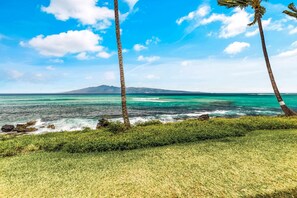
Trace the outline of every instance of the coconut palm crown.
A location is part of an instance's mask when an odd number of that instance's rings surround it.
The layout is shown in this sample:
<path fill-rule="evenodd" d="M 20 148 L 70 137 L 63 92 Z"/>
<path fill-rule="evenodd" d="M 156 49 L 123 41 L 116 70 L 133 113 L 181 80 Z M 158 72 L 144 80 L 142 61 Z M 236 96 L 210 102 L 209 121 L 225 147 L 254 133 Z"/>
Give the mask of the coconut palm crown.
<path fill-rule="evenodd" d="M 293 4 L 295 3 L 291 3 L 288 5 L 288 9 L 290 10 L 286 10 L 282 12 L 289 16 L 294 17 L 296 20 L 297 18 L 297 9 L 295 5 Z"/>
<path fill-rule="evenodd" d="M 233 8 L 237 7 L 242 8 L 240 9 L 246 8 L 250 6 L 255 10 L 254 17 L 253 21 L 249 24 L 247 25 L 251 26 L 255 24 L 256 24 L 257 20 L 262 18 L 262 17 L 266 12 L 266 8 L 262 6 L 261 7 L 262 0 L 218 0 L 218 4 L 222 6 L 224 6 L 228 8 Z"/>

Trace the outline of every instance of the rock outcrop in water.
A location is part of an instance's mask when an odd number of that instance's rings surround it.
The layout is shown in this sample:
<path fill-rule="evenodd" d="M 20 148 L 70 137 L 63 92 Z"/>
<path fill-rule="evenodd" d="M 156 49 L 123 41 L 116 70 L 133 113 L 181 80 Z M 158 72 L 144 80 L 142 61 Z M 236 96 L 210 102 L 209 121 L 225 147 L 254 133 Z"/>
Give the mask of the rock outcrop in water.
<path fill-rule="evenodd" d="M 38 130 L 37 128 L 28 126 L 27 124 L 17 124 L 15 130 L 13 130 L 19 133 L 21 133 L 34 132 Z"/>
<path fill-rule="evenodd" d="M 52 130 L 56 129 L 56 128 L 54 124 L 51 124 L 47 126 L 48 129 L 52 129 Z"/>
<path fill-rule="evenodd" d="M 2 125 L 1 131 L 4 132 L 12 132 L 15 128 L 15 126 L 13 125 L 4 125 L 3 127 Z"/>
<path fill-rule="evenodd" d="M 205 114 L 200 116 L 199 115 L 198 120 L 203 121 L 208 121 L 210 118 L 211 117 L 207 114 Z"/>
<path fill-rule="evenodd" d="M 25 133 L 34 132 L 38 130 L 37 128 L 33 127 L 34 126 L 35 126 L 37 122 L 35 121 L 30 121 L 24 124 L 17 124 L 16 126 L 12 125 L 6 125 L 2 126 L 1 131 L 7 133 L 14 132 L 21 133 Z"/>

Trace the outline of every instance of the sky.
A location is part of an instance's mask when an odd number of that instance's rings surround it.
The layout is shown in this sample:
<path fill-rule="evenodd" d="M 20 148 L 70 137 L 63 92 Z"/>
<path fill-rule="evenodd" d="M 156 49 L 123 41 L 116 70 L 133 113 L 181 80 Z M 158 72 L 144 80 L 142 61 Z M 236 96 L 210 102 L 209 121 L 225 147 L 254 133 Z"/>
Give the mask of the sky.
<path fill-rule="evenodd" d="M 247 24 L 253 20 L 253 10 L 227 9 L 217 5 L 217 1 L 211 0 L 200 1 L 194 0 L 119 0 L 121 27 L 126 83 L 127 87 L 145 87 L 208 92 L 231 93 L 268 92 L 272 91 L 263 56 L 257 25 L 248 28 Z M 105 85 L 119 86 L 119 74 L 114 22 L 113 0 L 10 0 L 0 2 L 0 93 L 54 93 L 94 86 Z M 285 0 L 279 1 L 271 0 L 262 4 L 268 9 L 263 18 L 263 24 L 268 48 L 274 73 L 281 92 L 297 92 L 297 21 L 281 13 L 291 1 Z"/>

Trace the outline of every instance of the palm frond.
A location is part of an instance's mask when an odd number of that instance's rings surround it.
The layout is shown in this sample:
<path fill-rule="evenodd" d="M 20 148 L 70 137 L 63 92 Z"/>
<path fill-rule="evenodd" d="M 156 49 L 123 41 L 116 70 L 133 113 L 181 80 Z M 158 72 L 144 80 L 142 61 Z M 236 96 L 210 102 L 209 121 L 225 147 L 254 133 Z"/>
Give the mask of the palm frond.
<path fill-rule="evenodd" d="M 260 8 L 255 10 L 254 16 L 254 20 L 249 24 L 247 25 L 250 26 L 251 26 L 255 24 L 259 18 L 262 18 L 266 12 L 266 8 L 262 6 L 260 6 Z"/>
<path fill-rule="evenodd" d="M 236 7 L 245 8 L 249 6 L 251 2 L 251 0 L 218 0 L 218 4 L 222 6 L 224 6 L 228 8 L 234 8 Z"/>
<path fill-rule="evenodd" d="M 245 7 L 251 6 L 254 10 L 254 17 L 253 21 L 249 24 L 247 25 L 251 26 L 255 24 L 260 17 L 261 19 L 266 12 L 266 11 L 265 7 L 261 6 L 262 0 L 218 0 L 218 4 L 222 6 L 224 6 L 228 8 L 234 8 L 238 7 L 242 9 L 247 8 Z"/>
<path fill-rule="evenodd" d="M 295 3 L 292 3 L 288 5 L 289 10 L 287 10 L 283 11 L 283 13 L 289 16 L 293 17 L 297 19 L 297 9 L 294 4 Z"/>

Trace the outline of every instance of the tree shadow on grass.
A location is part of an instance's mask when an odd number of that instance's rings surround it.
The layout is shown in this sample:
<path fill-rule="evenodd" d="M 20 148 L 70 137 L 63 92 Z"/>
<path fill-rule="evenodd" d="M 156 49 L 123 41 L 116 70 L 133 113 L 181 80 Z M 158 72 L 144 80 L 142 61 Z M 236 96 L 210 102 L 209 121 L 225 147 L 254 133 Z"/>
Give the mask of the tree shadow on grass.
<path fill-rule="evenodd" d="M 275 191 L 274 193 L 268 194 L 260 194 L 253 196 L 248 196 L 245 198 L 297 198 L 297 187 L 292 189 L 281 191 Z"/>

